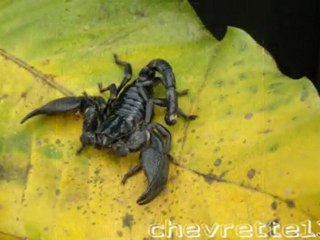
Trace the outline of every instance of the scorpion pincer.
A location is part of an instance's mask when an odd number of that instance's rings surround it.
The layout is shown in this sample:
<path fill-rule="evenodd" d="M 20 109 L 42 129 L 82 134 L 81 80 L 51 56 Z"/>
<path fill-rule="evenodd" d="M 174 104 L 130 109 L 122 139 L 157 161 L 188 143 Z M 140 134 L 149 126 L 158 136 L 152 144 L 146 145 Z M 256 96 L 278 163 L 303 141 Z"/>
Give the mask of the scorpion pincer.
<path fill-rule="evenodd" d="M 142 169 L 147 177 L 148 186 L 144 193 L 138 198 L 137 203 L 141 205 L 150 202 L 159 194 L 166 184 L 168 176 L 169 166 L 169 162 L 168 158 L 171 144 L 171 133 L 161 124 L 152 122 L 154 111 L 154 106 L 157 105 L 166 108 L 165 119 L 166 124 L 171 125 L 175 124 L 178 116 L 182 117 L 186 120 L 192 120 L 197 117 L 194 115 L 187 115 L 178 107 L 178 96 L 187 94 L 187 90 L 180 92 L 176 91 L 175 77 L 171 67 L 168 62 L 162 59 L 156 59 L 152 60 L 141 70 L 137 79 L 129 83 L 132 76 L 132 68 L 129 63 L 119 60 L 116 54 L 114 54 L 115 63 L 124 67 L 124 78 L 118 87 L 113 83 L 104 88 L 100 82 L 99 87 L 100 93 L 110 90 L 110 98 L 107 100 L 99 96 L 89 96 L 86 94 L 76 97 L 72 96 L 60 98 L 52 101 L 26 115 L 21 121 L 21 123 L 34 116 L 42 114 L 48 115 L 62 113 L 69 111 L 76 110 L 83 113 L 83 121 L 82 134 L 80 138 L 81 146 L 76 153 L 80 153 L 85 147 L 90 145 L 100 149 L 103 148 L 110 149 L 120 155 L 126 155 L 131 152 L 140 151 L 140 162 L 126 173 L 122 179 L 122 183 Z M 164 85 L 166 92 L 165 98 L 154 98 L 154 86 L 160 82 Z M 160 73 L 161 77 L 156 76 L 156 72 Z"/>

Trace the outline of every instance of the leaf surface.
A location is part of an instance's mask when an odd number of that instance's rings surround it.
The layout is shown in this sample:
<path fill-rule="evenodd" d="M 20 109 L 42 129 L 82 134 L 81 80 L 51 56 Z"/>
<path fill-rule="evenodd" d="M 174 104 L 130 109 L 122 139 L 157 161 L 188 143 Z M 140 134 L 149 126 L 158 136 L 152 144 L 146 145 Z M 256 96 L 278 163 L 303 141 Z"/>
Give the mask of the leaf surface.
<path fill-rule="evenodd" d="M 1 108 L 0 167 L 0 239 L 136 239 L 149 239 L 149 226 L 153 224 L 207 224 L 210 228 L 214 223 L 229 224 L 254 224 L 258 222 L 265 224 L 275 220 L 282 224 L 303 222 L 309 219 L 314 221 L 320 218 L 320 179 L 319 175 L 320 105 L 318 94 L 308 79 L 292 80 L 280 73 L 270 55 L 247 34 L 239 29 L 229 28 L 226 36 L 220 43 L 206 31 L 189 5 L 186 1 L 158 1 L 152 4 L 143 0 L 126 2 L 122 1 L 36 1 L 26 0 L 22 1 L 1 1 L 0 6 L 0 104 Z M 124 173 L 138 162 L 138 153 L 122 158 L 94 149 L 87 149 L 79 156 L 74 155 L 79 143 L 82 119 L 73 114 L 65 114 L 54 117 L 37 117 L 20 126 L 19 121 L 33 109 L 53 99 L 67 95 L 81 95 L 84 90 L 91 95 L 98 95 L 97 83 L 119 83 L 123 76 L 123 70 L 114 64 L 112 57 L 113 52 L 132 64 L 135 74 L 153 58 L 164 58 L 172 65 L 177 79 L 178 90 L 189 89 L 189 95 L 180 99 L 180 104 L 186 113 L 198 114 L 198 119 L 191 122 L 180 121 L 174 126 L 169 128 L 173 136 L 172 153 L 174 159 L 170 166 L 169 180 L 165 190 L 156 199 L 146 206 L 138 206 L 135 202 L 146 186 L 145 176 L 141 172 L 124 186 L 120 182 Z M 157 109 L 155 121 L 163 123 L 163 109 Z M 227 236 L 231 239 L 238 238 L 234 230 Z M 163 90 L 157 88 L 157 95 L 163 94 Z M 202 238 L 208 237 L 202 228 Z M 174 232 L 174 237 L 179 237 L 179 232 Z"/>

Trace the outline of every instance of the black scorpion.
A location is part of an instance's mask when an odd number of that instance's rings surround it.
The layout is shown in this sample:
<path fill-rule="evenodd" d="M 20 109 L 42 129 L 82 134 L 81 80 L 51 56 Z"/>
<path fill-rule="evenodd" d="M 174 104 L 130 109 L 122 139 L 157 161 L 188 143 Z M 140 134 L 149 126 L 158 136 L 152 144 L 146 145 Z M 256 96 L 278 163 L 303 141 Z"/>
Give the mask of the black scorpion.
<path fill-rule="evenodd" d="M 187 120 L 192 120 L 197 117 L 194 115 L 187 115 L 178 107 L 178 96 L 187 94 L 187 89 L 179 93 L 176 90 L 175 77 L 171 67 L 168 62 L 162 59 L 156 59 L 152 60 L 141 70 L 137 79 L 128 84 L 132 76 L 132 68 L 129 63 L 119 60 L 116 54 L 114 56 L 115 63 L 123 67 L 125 75 L 121 83 L 118 87 L 113 83 L 104 88 L 100 82 L 99 87 L 100 93 L 110 90 L 110 98 L 106 101 L 101 96 L 89 96 L 84 92 L 84 96 L 74 97 L 73 96 L 60 98 L 52 101 L 26 115 L 21 121 L 21 123 L 34 116 L 41 114 L 50 115 L 75 110 L 79 111 L 83 113 L 83 124 L 82 133 L 80 140 L 82 144 L 77 153 L 81 152 L 85 146 L 91 145 L 99 149 L 104 148 L 111 149 L 117 154 L 122 155 L 126 155 L 131 152 L 140 151 L 140 160 L 139 164 L 128 171 L 123 177 L 122 182 L 124 184 L 128 178 L 143 169 L 147 178 L 148 186 L 142 195 L 138 198 L 137 203 L 142 205 L 151 201 L 159 194 L 166 184 L 168 176 L 169 166 L 168 158 L 171 142 L 171 134 L 164 126 L 158 123 L 153 123 L 152 120 L 154 113 L 154 104 L 166 108 L 165 119 L 166 124 L 171 125 L 175 124 L 178 116 L 180 116 Z M 164 85 L 166 92 L 166 98 L 154 98 L 154 86 L 160 82 Z M 156 76 L 156 72 L 160 73 L 163 78 Z"/>

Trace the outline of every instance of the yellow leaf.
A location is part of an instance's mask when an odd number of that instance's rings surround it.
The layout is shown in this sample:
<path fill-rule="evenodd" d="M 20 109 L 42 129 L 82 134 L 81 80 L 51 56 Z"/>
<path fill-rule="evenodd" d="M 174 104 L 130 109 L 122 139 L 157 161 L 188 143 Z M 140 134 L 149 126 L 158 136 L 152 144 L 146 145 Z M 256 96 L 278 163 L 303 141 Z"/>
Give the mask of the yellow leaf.
<path fill-rule="evenodd" d="M 144 0 L 126 1 L 37 1 L 1 1 L 0 6 L 0 104 L 1 108 L 0 167 L 0 239 L 58 239 L 148 239 L 152 237 L 151 226 L 158 227 L 154 233 L 162 238 L 189 239 L 188 226 L 200 234 L 198 240 L 213 237 L 215 226 L 220 223 L 216 238 L 238 239 L 241 226 L 267 225 L 274 221 L 280 224 L 297 224 L 300 237 L 310 234 L 308 225 L 311 220 L 313 232 L 319 230 L 320 208 L 319 146 L 320 142 L 320 104 L 318 94 L 308 79 L 292 80 L 280 73 L 270 55 L 241 30 L 230 27 L 224 41 L 218 42 L 206 31 L 186 1 L 160 1 L 152 2 Z M 79 157 L 74 154 L 79 145 L 82 119 L 73 114 L 34 118 L 22 126 L 18 122 L 30 111 L 53 99 L 67 95 L 81 95 L 84 90 L 91 95 L 98 95 L 97 82 L 120 84 L 124 71 L 114 64 L 112 57 L 113 52 L 132 64 L 135 74 L 153 58 L 164 58 L 172 65 L 177 79 L 178 90 L 189 89 L 189 95 L 179 100 L 185 112 L 199 115 L 192 123 L 181 120 L 174 126 L 169 128 L 173 138 L 169 179 L 165 190 L 148 205 L 140 206 L 134 202 L 146 187 L 145 176 L 141 172 L 124 186 L 119 182 L 127 170 L 138 162 L 138 152 L 122 158 L 96 149 L 86 149 Z M 163 110 L 157 108 L 155 121 L 163 123 Z M 263 234 L 273 234 L 266 226 Z M 255 231 L 249 239 L 259 239 Z M 158 87 L 157 95 L 164 92 Z M 281 232 L 283 238 L 288 237 L 285 232 Z M 222 228 L 232 225 L 230 230 Z"/>

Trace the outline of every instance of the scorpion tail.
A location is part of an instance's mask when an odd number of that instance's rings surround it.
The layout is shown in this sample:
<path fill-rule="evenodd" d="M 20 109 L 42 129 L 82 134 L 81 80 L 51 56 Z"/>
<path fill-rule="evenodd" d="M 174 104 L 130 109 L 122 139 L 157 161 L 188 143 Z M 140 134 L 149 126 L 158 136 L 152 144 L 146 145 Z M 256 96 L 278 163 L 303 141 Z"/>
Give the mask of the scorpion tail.
<path fill-rule="evenodd" d="M 151 131 L 150 145 L 141 151 L 140 158 L 141 164 L 144 170 L 148 183 L 147 189 L 144 191 L 137 201 L 138 204 L 142 205 L 147 203 L 154 199 L 163 189 L 166 184 L 168 176 L 169 168 L 169 163 L 167 154 L 164 149 L 162 140 L 157 133 Z"/>
<path fill-rule="evenodd" d="M 30 118 L 35 116 L 37 115 L 44 114 L 49 115 L 66 112 L 68 111 L 80 109 L 84 99 L 84 97 L 63 97 L 65 98 L 60 98 L 52 101 L 48 103 L 41 107 L 34 110 L 28 114 L 22 119 L 20 123 L 22 124 L 23 123 Z"/>

